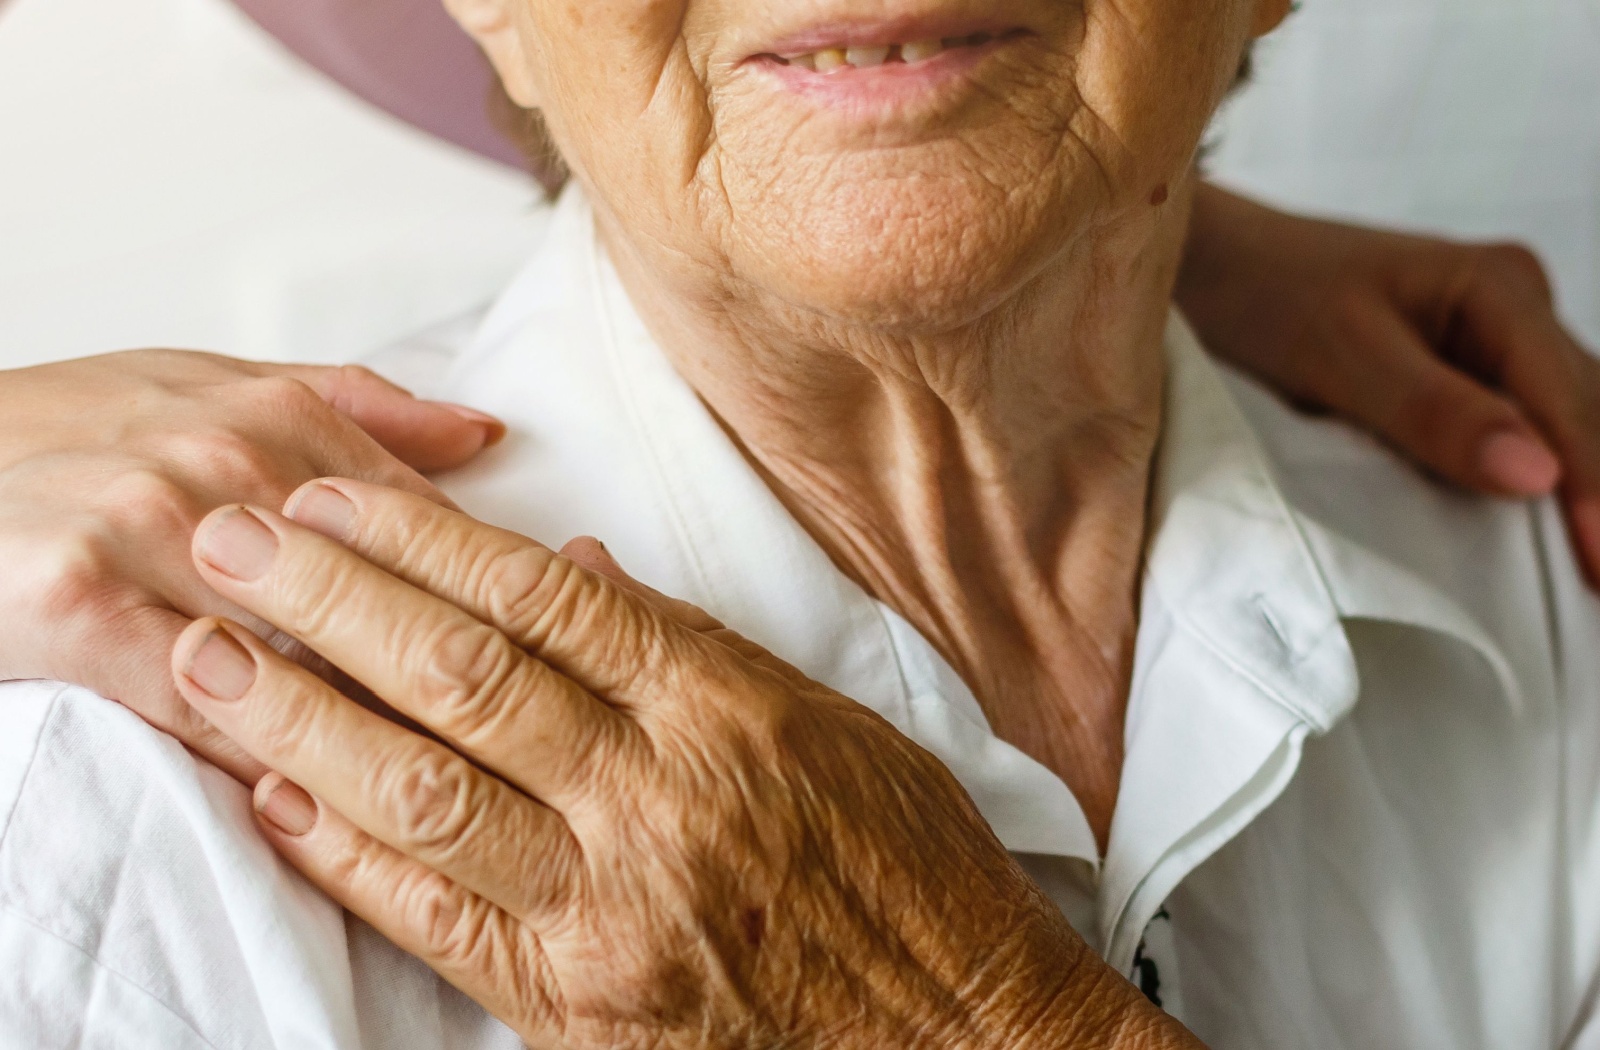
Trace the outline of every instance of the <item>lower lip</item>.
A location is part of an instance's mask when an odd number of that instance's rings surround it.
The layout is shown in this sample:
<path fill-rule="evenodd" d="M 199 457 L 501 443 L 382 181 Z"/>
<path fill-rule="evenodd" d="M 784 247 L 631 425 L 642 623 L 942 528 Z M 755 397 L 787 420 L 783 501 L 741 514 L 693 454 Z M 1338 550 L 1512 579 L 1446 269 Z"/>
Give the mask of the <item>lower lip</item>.
<path fill-rule="evenodd" d="M 817 104 L 849 109 L 895 108 L 927 99 L 940 89 L 965 80 L 985 59 L 1016 42 L 1015 36 L 1006 36 L 977 45 L 952 48 L 928 59 L 913 63 L 895 61 L 868 68 L 843 67 L 827 73 L 820 73 L 784 63 L 772 56 L 760 56 L 752 60 L 758 67 L 775 78 L 787 89 Z"/>

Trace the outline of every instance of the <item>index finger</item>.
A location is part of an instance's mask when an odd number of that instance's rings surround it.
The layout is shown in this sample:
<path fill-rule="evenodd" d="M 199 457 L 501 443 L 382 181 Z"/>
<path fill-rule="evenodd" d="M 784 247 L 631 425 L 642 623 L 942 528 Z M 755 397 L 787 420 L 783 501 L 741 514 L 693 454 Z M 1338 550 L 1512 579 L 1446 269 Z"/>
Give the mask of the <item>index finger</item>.
<path fill-rule="evenodd" d="M 484 449 L 498 443 L 506 433 L 505 425 L 493 417 L 461 405 L 421 399 L 370 369 L 359 365 L 319 366 L 285 364 L 258 366 L 264 374 L 287 376 L 304 383 L 335 410 L 352 421 L 384 449 L 421 474 L 457 467 Z"/>
<path fill-rule="evenodd" d="M 1561 323 L 1541 277 L 1540 281 L 1487 281 L 1472 288 L 1464 305 L 1467 326 L 1463 336 L 1473 344 L 1468 350 L 1490 366 L 1500 386 L 1522 406 L 1556 451 L 1563 468 L 1560 495 L 1572 539 L 1591 586 L 1600 586 L 1600 364 Z"/>
<path fill-rule="evenodd" d="M 529 655 L 494 626 L 386 572 L 329 539 L 270 512 L 235 506 L 212 513 L 195 533 L 195 563 L 203 578 L 225 597 L 303 642 L 395 708 L 558 810 L 568 808 L 585 796 L 592 765 L 635 765 L 640 756 L 637 726 L 562 674 Z M 415 503 L 442 515 L 452 513 L 416 496 Z"/>
<path fill-rule="evenodd" d="M 623 707 L 646 707 L 665 694 L 711 691 L 728 668 L 732 650 L 676 620 L 665 608 L 519 534 L 493 527 L 396 490 L 346 479 L 326 479 L 303 486 L 285 506 L 287 516 L 342 544 L 383 569 L 499 628 L 512 640 L 608 702 Z M 703 613 L 699 625 L 712 631 L 722 626 Z"/>

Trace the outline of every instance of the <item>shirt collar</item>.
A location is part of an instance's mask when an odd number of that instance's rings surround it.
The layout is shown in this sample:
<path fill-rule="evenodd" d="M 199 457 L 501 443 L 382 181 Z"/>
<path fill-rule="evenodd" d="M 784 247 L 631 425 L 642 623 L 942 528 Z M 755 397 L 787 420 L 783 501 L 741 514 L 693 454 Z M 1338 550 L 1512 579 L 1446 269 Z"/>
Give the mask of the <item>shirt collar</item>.
<path fill-rule="evenodd" d="M 472 464 L 441 479 L 444 490 L 477 517 L 554 544 L 585 532 L 602 538 L 632 574 L 665 592 L 694 602 L 818 680 L 873 709 L 940 759 L 962 783 L 1007 849 L 1096 860 L 1094 839 L 1075 797 L 1053 773 L 991 732 L 971 691 L 920 633 L 846 577 L 780 503 L 662 353 L 638 316 L 594 234 L 592 216 L 581 194 L 570 188 L 558 204 L 545 241 L 536 257 L 492 310 L 477 340 L 458 361 L 445 396 L 494 412 L 511 426 L 511 438 Z"/>
<path fill-rule="evenodd" d="M 1167 334 L 1168 382 L 1167 423 L 1153 491 L 1146 589 L 1160 592 L 1181 607 L 1190 629 L 1316 731 L 1325 731 L 1350 712 L 1360 690 L 1344 622 L 1357 619 L 1391 622 L 1443 634 L 1478 652 L 1493 670 L 1505 699 L 1515 708 L 1523 703 L 1517 675 L 1496 638 L 1444 589 L 1325 522 L 1294 500 L 1282 474 L 1298 466 L 1284 461 L 1276 427 L 1261 418 L 1299 419 L 1290 409 L 1212 362 L 1181 315 L 1174 311 Z M 1364 442 L 1339 424 L 1320 423 L 1348 441 Z M 1420 485 L 1409 466 L 1402 465 L 1405 485 Z"/>
<path fill-rule="evenodd" d="M 494 411 L 511 424 L 514 438 L 444 484 L 464 507 L 489 521 L 555 543 L 582 532 L 602 536 L 631 572 L 660 589 L 695 602 L 828 685 L 874 709 L 941 759 L 961 781 L 1008 849 L 1097 861 L 1098 852 L 1079 805 L 1059 778 L 991 732 L 971 692 L 926 639 L 842 574 L 777 500 L 655 345 L 600 249 L 581 193 L 565 193 L 537 258 L 495 307 L 474 345 L 457 365 L 449 396 Z M 1167 336 L 1169 403 L 1153 488 L 1141 626 L 1127 733 L 1128 759 L 1112 846 L 1110 893 L 1126 898 L 1161 853 L 1180 845 L 1259 775 L 1294 724 L 1324 731 L 1349 711 L 1359 688 L 1341 617 L 1352 614 L 1399 617 L 1419 596 L 1373 586 L 1386 572 L 1354 546 L 1313 527 L 1286 502 L 1252 430 L 1187 326 L 1175 316 Z M 1185 748 L 1200 761 L 1171 763 Z"/>
<path fill-rule="evenodd" d="M 1174 311 L 1167 332 L 1168 380 L 1166 419 L 1152 495 L 1145 589 L 1147 609 L 1158 597 L 1188 631 L 1246 679 L 1299 718 L 1320 729 L 1330 727 L 1351 708 L 1358 690 L 1354 661 L 1324 564 L 1309 544 L 1301 517 L 1289 506 L 1248 423 L 1183 318 Z"/>
<path fill-rule="evenodd" d="M 1114 966 L 1130 961 L 1146 924 L 1182 879 L 1269 807 L 1295 774 L 1305 738 L 1327 731 L 1349 715 L 1361 693 L 1356 658 L 1344 624 L 1355 618 L 1391 621 L 1443 632 L 1484 652 L 1505 683 L 1512 682 L 1506 662 L 1484 633 L 1445 594 L 1311 517 L 1287 497 L 1267 443 L 1181 317 L 1174 314 L 1167 335 L 1167 411 L 1153 488 L 1135 673 L 1128 708 L 1122 788 L 1100 884 L 1099 938 Z"/>

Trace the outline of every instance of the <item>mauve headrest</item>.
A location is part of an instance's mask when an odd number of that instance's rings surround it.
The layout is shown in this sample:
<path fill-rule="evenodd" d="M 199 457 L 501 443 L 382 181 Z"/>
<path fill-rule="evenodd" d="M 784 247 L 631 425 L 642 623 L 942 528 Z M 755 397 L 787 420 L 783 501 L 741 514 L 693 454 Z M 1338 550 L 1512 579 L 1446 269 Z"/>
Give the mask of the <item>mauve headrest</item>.
<path fill-rule="evenodd" d="M 296 54 L 355 94 L 423 130 L 504 164 L 525 168 L 528 160 L 491 122 L 488 108 L 493 74 L 477 46 L 447 15 L 440 0 L 233 0 L 246 13 Z"/>

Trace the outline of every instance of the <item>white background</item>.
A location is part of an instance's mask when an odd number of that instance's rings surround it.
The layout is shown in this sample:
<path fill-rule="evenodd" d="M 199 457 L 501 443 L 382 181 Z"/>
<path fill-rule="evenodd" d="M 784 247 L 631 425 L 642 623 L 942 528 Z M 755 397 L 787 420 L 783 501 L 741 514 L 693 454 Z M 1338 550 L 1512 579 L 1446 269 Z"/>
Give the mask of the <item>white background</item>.
<path fill-rule="evenodd" d="M 1600 0 L 1302 0 L 1299 12 L 1263 46 L 1259 81 L 1223 114 L 1218 126 L 1221 144 L 1213 168 L 1222 180 L 1274 202 L 1310 210 L 1479 237 L 1508 237 L 1532 243 L 1555 269 L 1565 313 L 1593 348 L 1600 351 Z"/>
<path fill-rule="evenodd" d="M 202 346 L 253 358 L 344 360 L 478 305 L 504 281 L 532 236 L 534 191 L 524 179 L 399 126 L 306 70 L 219 0 L 0 0 L 0 366 L 144 345 Z M 1600 0 L 1304 0 L 1303 9 L 1263 51 L 1259 81 L 1224 113 L 1213 169 L 1220 179 L 1280 203 L 1333 215 L 1358 216 L 1465 235 L 1520 238 L 1539 247 L 1555 270 L 1567 315 L 1592 346 L 1600 347 Z"/>
<path fill-rule="evenodd" d="M 146 345 L 197 347 L 266 359 L 342 360 L 478 304 L 492 293 L 525 253 L 534 188 L 517 174 L 437 142 L 378 113 L 302 66 L 222 0 L 12 0 L 0 9 L 0 362 L 19 363 Z"/>

